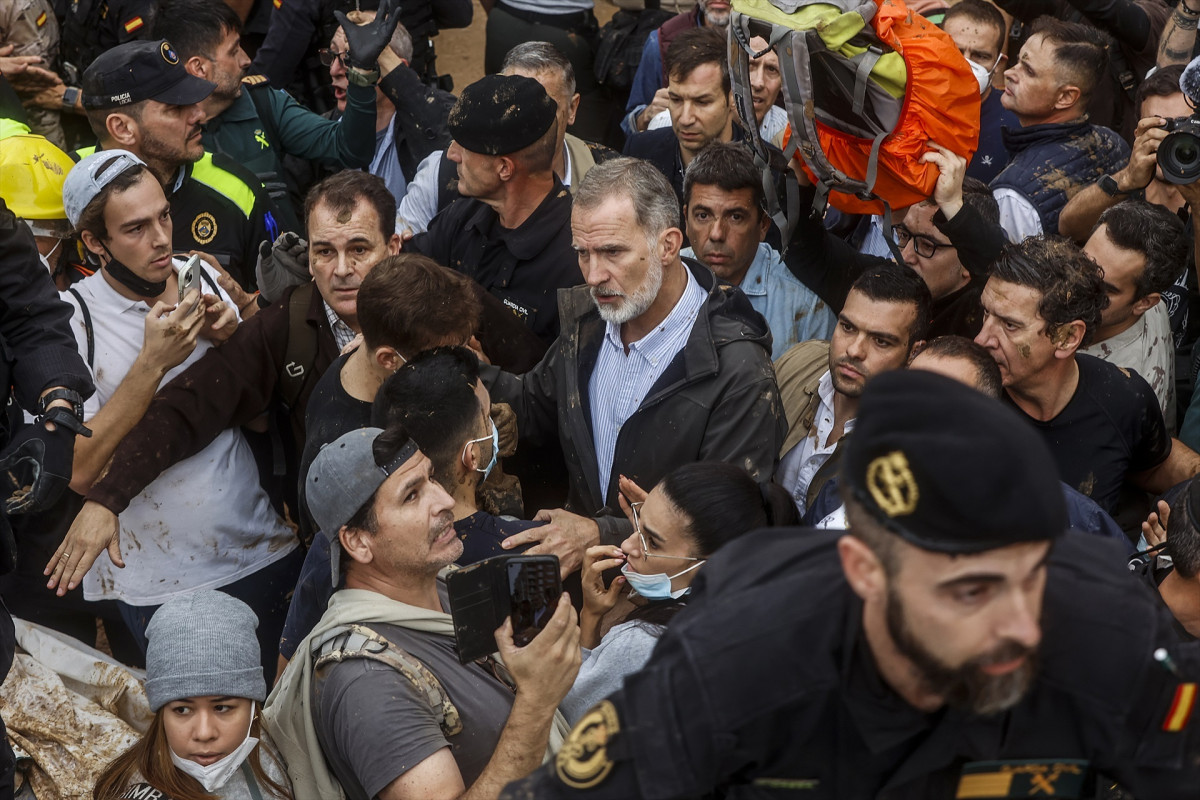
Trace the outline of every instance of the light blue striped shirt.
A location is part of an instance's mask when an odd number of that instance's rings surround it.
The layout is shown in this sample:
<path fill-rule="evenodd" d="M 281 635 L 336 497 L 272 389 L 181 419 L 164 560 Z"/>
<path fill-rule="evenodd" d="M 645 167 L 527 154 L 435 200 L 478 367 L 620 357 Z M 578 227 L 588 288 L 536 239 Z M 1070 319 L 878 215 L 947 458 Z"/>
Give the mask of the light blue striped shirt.
<path fill-rule="evenodd" d="M 589 383 L 589 394 L 600 491 L 607 493 L 618 438 L 622 425 L 639 408 L 649 391 L 673 359 L 684 347 L 697 315 L 706 303 L 707 295 L 686 265 L 687 284 L 679 301 L 659 326 L 638 341 L 630 344 L 627 354 L 621 339 L 621 326 L 611 322 L 607 323 L 606 333 Z"/>

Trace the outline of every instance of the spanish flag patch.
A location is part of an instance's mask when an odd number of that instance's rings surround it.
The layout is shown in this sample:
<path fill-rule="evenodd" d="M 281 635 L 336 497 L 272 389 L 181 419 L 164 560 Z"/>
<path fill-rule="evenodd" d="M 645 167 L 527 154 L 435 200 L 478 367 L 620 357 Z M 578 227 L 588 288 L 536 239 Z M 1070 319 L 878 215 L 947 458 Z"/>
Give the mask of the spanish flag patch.
<path fill-rule="evenodd" d="M 126 33 L 132 33 L 140 29 L 144 26 L 144 20 L 139 16 L 137 16 L 124 23 L 124 29 Z"/>
<path fill-rule="evenodd" d="M 36 19 L 36 26 L 39 28 L 43 27 L 46 22 L 48 17 L 46 12 L 44 10 Z"/>
<path fill-rule="evenodd" d="M 272 0 L 273 5 L 276 9 L 280 8 L 282 4 L 282 0 Z"/>
<path fill-rule="evenodd" d="M 1185 728 L 1189 720 L 1195 703 L 1197 692 L 1197 683 L 1182 683 L 1177 688 L 1169 711 L 1162 724 L 1162 730 L 1168 732 L 1179 732 Z"/>

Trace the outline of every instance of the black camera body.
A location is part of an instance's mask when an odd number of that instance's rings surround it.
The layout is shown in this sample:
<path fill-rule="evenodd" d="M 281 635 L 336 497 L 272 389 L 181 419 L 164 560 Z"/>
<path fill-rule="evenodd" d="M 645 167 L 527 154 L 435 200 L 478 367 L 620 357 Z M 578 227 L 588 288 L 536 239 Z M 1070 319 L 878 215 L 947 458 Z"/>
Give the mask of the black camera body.
<path fill-rule="evenodd" d="M 1175 185 L 1188 185 L 1200 179 L 1200 113 L 1191 116 L 1168 119 L 1162 128 L 1169 133 L 1159 145 L 1157 152 L 1157 162 L 1162 171 L 1164 180 Z"/>

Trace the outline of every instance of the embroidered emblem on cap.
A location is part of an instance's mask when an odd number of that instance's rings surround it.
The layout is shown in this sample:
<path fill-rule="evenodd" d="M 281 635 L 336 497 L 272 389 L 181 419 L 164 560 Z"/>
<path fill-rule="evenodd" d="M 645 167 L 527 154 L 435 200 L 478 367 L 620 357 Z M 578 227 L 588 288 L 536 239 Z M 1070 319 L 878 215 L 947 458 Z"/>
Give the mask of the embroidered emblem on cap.
<path fill-rule="evenodd" d="M 191 227 L 191 231 L 194 239 L 198 244 L 205 245 L 209 243 L 215 238 L 218 228 L 215 218 L 209 212 L 203 212 L 194 219 Z"/>
<path fill-rule="evenodd" d="M 164 41 L 160 47 L 160 51 L 165 61 L 172 65 L 180 63 L 176 52 L 169 43 Z"/>
<path fill-rule="evenodd" d="M 915 478 L 903 453 L 899 451 L 875 458 L 868 466 L 866 476 L 867 489 L 881 510 L 890 517 L 902 516 L 912 513 L 916 508 L 919 497 L 919 491 Z"/>
<path fill-rule="evenodd" d="M 608 739 L 620 729 L 615 705 L 605 699 L 586 713 L 574 727 L 556 756 L 556 771 L 560 780 L 569 787 L 576 789 L 590 789 L 604 780 L 612 770 L 613 764 L 607 753 Z"/>

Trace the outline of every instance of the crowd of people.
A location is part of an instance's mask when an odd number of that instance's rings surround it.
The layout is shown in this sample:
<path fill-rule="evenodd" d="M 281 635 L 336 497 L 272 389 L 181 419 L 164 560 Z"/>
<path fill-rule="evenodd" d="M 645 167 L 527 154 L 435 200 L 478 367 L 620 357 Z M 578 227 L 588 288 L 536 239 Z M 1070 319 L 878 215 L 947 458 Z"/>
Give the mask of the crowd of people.
<path fill-rule="evenodd" d="M 914 0 L 906 10 L 963 57 L 930 68 L 979 93 L 977 146 L 964 153 L 931 139 L 913 157 L 935 177 L 915 201 L 854 214 L 831 198 L 820 159 L 790 138 L 830 95 L 796 98 L 809 76 L 776 34 L 744 23 L 749 8 L 778 21 L 804 3 L 640 3 L 600 31 L 591 0 L 486 0 L 486 77 L 460 88 L 436 67 L 436 31 L 472 24 L 469 0 L 381 1 L 366 9 L 337 0 L 0 0 L 0 383 L 9 398 L 0 430 L 0 593 L 8 610 L 143 668 L 152 723 L 95 778 L 94 798 L 407 800 L 421 798 L 961 797 L 1193 798 L 1200 790 L 1200 736 L 1191 720 L 1200 682 L 1200 271 L 1192 201 L 1200 202 L 1200 12 L 1186 0 Z M 452 592 L 498 564 L 538 564 L 550 555 L 561 582 L 531 634 L 514 602 L 486 657 L 463 658 L 470 627 Z M 1 614 L 0 675 L 14 659 L 14 625 Z M 12 795 L 15 759 L 0 745 L 0 798 Z M 879 54 L 858 68 L 860 106 Z"/>

